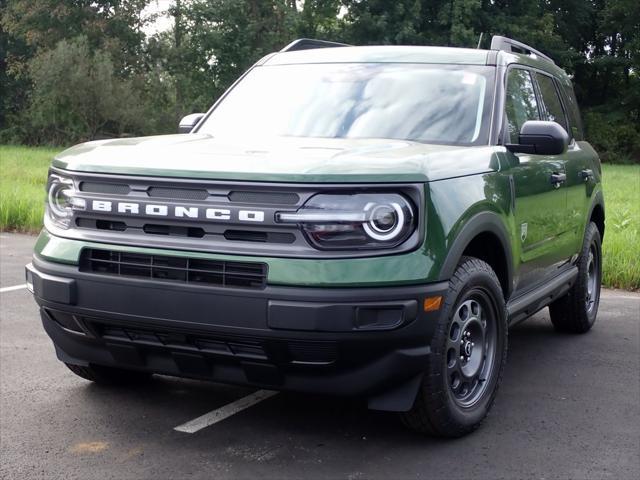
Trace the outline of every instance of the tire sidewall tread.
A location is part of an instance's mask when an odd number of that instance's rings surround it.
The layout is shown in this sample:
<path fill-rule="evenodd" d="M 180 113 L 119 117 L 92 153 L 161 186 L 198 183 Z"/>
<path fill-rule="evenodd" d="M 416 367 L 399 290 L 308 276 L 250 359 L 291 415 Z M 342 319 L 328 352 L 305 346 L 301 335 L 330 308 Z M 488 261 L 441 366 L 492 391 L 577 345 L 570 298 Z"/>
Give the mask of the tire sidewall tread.
<path fill-rule="evenodd" d="M 600 233 L 595 223 L 590 222 L 586 229 L 582 247 L 576 264 L 578 268 L 578 276 L 574 284 L 568 292 L 562 297 L 550 304 L 549 309 L 551 322 L 557 331 L 567 333 L 585 333 L 591 329 L 596 320 L 600 297 L 600 285 L 602 277 L 602 242 Z M 587 311 L 585 302 L 587 289 L 588 275 L 587 269 L 589 252 L 593 242 L 596 246 L 597 254 L 598 281 L 596 282 L 597 294 L 596 304 L 591 314 Z"/>
<path fill-rule="evenodd" d="M 507 318 L 506 307 L 500 282 L 491 267 L 483 261 L 472 257 L 463 257 L 449 283 L 449 288 L 444 301 L 438 325 L 431 341 L 431 353 L 421 388 L 413 408 L 409 412 L 402 414 L 402 421 L 410 428 L 433 436 L 458 437 L 469 433 L 477 428 L 489 412 L 501 381 L 507 354 Z M 464 409 L 457 405 L 452 398 L 443 366 L 446 361 L 446 341 L 456 306 L 460 298 L 464 298 L 468 291 L 479 287 L 484 289 L 493 302 L 496 316 L 496 325 L 498 329 L 498 349 L 491 381 L 493 385 L 474 406 Z"/>

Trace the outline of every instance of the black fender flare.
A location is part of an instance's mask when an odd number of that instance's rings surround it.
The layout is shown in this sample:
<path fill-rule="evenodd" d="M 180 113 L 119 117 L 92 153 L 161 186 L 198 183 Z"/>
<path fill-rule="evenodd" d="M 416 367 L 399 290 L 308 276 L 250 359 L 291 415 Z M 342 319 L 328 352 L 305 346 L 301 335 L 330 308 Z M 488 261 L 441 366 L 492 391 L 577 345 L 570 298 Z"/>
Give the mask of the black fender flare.
<path fill-rule="evenodd" d="M 508 299 L 513 291 L 514 275 L 514 270 L 513 259 L 510 236 L 506 227 L 499 214 L 489 211 L 483 211 L 470 218 L 462 228 L 451 246 L 443 263 L 440 272 L 439 280 L 443 281 L 447 281 L 452 277 L 465 250 L 474 238 L 478 235 L 484 233 L 491 233 L 498 239 L 503 249 L 505 263 L 507 272 L 507 286 L 506 299 Z"/>
<path fill-rule="evenodd" d="M 606 218 L 605 206 L 604 197 L 602 190 L 598 190 L 593 197 L 593 199 L 589 208 L 588 213 L 585 219 L 585 222 L 583 230 L 583 239 L 586 232 L 586 230 L 589 224 L 589 219 L 591 219 L 594 210 L 596 206 L 599 206 L 602 210 L 604 218 Z M 603 241 L 605 230 L 603 224 L 602 239 Z"/>

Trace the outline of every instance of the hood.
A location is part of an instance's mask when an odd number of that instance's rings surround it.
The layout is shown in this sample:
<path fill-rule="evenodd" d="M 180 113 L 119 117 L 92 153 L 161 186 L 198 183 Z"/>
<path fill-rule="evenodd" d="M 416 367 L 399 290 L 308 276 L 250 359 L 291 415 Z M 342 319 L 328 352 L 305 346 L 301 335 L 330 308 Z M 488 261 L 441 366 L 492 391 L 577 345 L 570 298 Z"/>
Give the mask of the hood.
<path fill-rule="evenodd" d="M 495 146 L 463 147 L 424 144 L 408 141 L 377 139 L 275 138 L 247 141 L 219 139 L 203 134 L 180 134 L 87 142 L 68 149 L 57 155 L 51 165 L 65 170 L 100 173 L 193 178 L 217 180 L 292 182 L 326 182 L 339 183 L 362 182 L 423 182 L 487 172 L 497 169 L 498 163 Z"/>

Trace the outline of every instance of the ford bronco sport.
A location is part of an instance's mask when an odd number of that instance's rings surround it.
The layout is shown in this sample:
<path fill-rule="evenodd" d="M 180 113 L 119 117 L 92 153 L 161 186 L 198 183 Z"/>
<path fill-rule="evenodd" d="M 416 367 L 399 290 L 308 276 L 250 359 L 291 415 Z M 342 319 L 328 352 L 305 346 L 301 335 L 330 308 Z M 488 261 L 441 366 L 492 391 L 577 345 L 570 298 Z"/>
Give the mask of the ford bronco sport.
<path fill-rule="evenodd" d="M 459 436 L 476 429 L 491 407 L 506 363 L 508 327 L 548 306 L 555 329 L 579 334 L 592 328 L 599 305 L 604 208 L 599 157 L 583 137 L 579 111 L 569 77 L 550 58 L 528 46 L 504 37 L 494 37 L 490 50 L 431 47 L 377 46 L 357 47 L 303 38 L 260 60 L 231 87 L 206 114 L 187 115 L 180 124 L 181 134 L 87 142 L 67 150 L 52 159 L 45 224 L 25 274 L 59 358 L 77 375 L 96 382 L 132 382 L 157 373 L 276 389 L 365 397 L 370 408 L 398 412 L 408 427 L 433 435 Z"/>

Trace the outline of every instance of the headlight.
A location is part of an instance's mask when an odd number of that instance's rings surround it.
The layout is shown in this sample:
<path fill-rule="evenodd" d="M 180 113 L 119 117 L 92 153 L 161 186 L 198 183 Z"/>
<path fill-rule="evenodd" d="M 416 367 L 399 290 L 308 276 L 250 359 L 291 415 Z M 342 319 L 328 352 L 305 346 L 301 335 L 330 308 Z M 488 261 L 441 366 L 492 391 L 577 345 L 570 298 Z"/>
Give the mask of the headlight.
<path fill-rule="evenodd" d="M 352 248 L 367 249 L 393 248 L 406 240 L 416 228 L 413 208 L 409 200 L 400 194 L 388 193 L 369 193 L 365 194 L 320 194 L 313 196 L 298 212 L 276 212 L 276 221 L 280 223 L 295 223 L 299 224 L 313 245 L 320 249 L 348 249 Z"/>
<path fill-rule="evenodd" d="M 46 214 L 51 221 L 57 226 L 65 229 L 69 227 L 74 210 L 83 210 L 87 207 L 85 200 L 75 196 L 76 191 L 72 180 L 56 175 L 50 175 L 47 188 L 47 210 Z"/>

